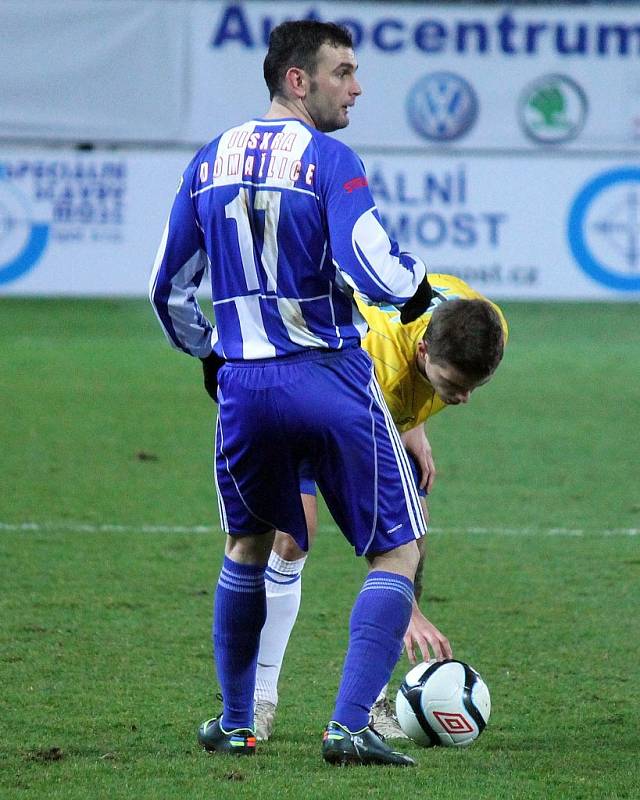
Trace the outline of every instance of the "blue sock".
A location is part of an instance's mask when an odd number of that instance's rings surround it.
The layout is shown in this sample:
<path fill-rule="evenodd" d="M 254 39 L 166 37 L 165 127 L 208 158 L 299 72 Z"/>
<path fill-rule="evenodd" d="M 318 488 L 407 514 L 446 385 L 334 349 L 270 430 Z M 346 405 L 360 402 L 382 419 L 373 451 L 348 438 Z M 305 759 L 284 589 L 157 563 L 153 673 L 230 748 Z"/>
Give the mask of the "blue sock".
<path fill-rule="evenodd" d="M 260 635 L 266 616 L 266 600 L 264 580 L 265 566 L 238 564 L 225 556 L 215 595 L 213 635 L 214 651 L 218 679 L 223 697 L 223 715 L 221 723 L 226 731 L 239 728 L 253 728 L 254 708 L 254 687 Z"/>
<path fill-rule="evenodd" d="M 361 730 L 368 725 L 370 709 L 382 688 L 388 681 L 401 653 L 403 638 L 410 620 L 413 597 L 413 584 L 407 577 L 384 571 L 372 571 L 368 575 L 353 607 L 350 623 L 350 638 L 340 686 L 332 719 L 353 732 Z"/>

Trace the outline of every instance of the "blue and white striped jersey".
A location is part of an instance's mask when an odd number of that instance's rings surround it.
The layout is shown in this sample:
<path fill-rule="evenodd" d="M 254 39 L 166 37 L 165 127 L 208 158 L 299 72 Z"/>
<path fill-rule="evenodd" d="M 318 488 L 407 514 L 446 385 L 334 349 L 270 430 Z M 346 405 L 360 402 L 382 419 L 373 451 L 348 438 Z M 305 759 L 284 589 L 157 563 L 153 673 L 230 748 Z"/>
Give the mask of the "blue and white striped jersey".
<path fill-rule="evenodd" d="M 390 303 L 401 307 L 413 294 L 427 271 L 422 260 L 400 250 L 384 231 L 360 159 L 344 144 L 294 119 L 255 120 L 228 130 L 199 151 L 184 172 L 157 255 L 150 282 L 150 298 L 171 344 L 197 357 L 207 357 L 214 345 L 217 353 L 229 360 L 277 357 L 311 348 L 338 349 L 357 346 L 367 327 L 352 298 L 354 288 L 370 303 Z M 201 312 L 194 295 L 209 267 L 217 331 Z"/>

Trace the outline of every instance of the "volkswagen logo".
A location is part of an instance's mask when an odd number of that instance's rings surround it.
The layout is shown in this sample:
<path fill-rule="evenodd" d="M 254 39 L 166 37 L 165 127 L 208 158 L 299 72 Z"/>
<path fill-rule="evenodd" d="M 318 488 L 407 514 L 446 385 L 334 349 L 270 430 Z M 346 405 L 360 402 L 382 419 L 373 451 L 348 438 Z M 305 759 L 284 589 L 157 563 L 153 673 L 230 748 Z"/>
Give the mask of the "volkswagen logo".
<path fill-rule="evenodd" d="M 428 74 L 417 81 L 409 92 L 407 100 L 407 112 L 410 124 L 416 133 L 427 140 L 447 142 L 458 139 L 468 132 L 475 122 L 478 114 L 478 102 L 476 93 L 470 84 L 459 75 L 448 72 L 437 72 Z"/>

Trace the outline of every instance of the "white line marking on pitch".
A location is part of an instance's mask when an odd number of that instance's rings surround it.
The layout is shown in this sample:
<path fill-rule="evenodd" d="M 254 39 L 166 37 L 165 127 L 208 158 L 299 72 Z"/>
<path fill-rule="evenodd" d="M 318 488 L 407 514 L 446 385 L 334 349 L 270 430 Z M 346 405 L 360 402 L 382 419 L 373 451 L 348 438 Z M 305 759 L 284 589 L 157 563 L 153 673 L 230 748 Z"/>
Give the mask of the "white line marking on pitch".
<path fill-rule="evenodd" d="M 171 525 L 98 523 L 60 522 L 46 521 L 44 522 L 0 523 L 0 532 L 42 533 L 56 531 L 63 531 L 75 533 L 102 534 L 134 533 L 151 534 L 207 534 L 220 532 L 220 527 L 208 525 Z M 604 536 L 640 536 L 640 528 L 587 529 L 528 527 L 443 527 L 435 526 L 429 529 L 433 534 L 499 535 L 521 536 L 534 535 L 578 537 L 591 535 Z M 320 533 L 338 532 L 336 526 L 321 524 L 318 529 Z"/>

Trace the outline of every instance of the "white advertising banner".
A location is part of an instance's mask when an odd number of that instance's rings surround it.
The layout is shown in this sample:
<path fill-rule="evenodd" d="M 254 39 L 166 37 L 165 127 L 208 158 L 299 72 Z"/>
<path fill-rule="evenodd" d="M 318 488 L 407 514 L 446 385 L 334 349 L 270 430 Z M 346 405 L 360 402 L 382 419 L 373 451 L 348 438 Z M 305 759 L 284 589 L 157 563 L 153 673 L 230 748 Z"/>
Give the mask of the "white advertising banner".
<path fill-rule="evenodd" d="M 341 134 L 347 143 L 360 147 L 453 147 L 457 149 L 506 149 L 559 148 L 618 151 L 640 148 L 640 7 L 631 5 L 578 7 L 551 5 L 534 7 L 375 3 L 198 2 L 192 3 L 191 76 L 191 113 L 185 134 L 190 141 L 207 141 L 226 127 L 262 113 L 269 103 L 261 71 L 271 29 L 287 18 L 312 18 L 343 23 L 352 31 L 360 66 L 358 73 L 364 92 L 352 110 L 350 127 Z"/>
<path fill-rule="evenodd" d="M 0 136 L 41 140 L 198 143 L 207 141 L 229 126 L 264 112 L 269 102 L 261 71 L 271 29 L 287 18 L 335 20 L 352 30 L 364 92 L 351 113 L 352 123 L 340 136 L 357 147 L 451 149 L 458 151 L 555 150 L 626 152 L 640 150 L 640 5 L 463 6 L 420 3 L 250 2 L 213 0 L 33 0 L 0 0 Z"/>
<path fill-rule="evenodd" d="M 18 149 L 0 152 L 0 293 L 15 295 L 77 295 L 81 296 L 120 295 L 142 296 L 146 293 L 149 276 L 180 175 L 189 159 L 188 153 L 117 152 L 81 153 L 70 150 L 50 150 Z"/>
<path fill-rule="evenodd" d="M 0 135 L 17 139 L 59 139 L 75 141 L 179 141 L 183 136 L 187 97 L 188 33 L 188 4 L 147 0 L 28 0 L 0 0 Z"/>
<path fill-rule="evenodd" d="M 369 155 L 366 159 L 369 183 L 388 232 L 405 248 L 423 256 L 431 271 L 457 274 L 477 289 L 495 299 L 640 299 L 640 164 L 595 156 L 534 159 L 525 155 L 504 157 L 433 154 L 429 159 L 411 155 Z M 192 156 L 189 152 L 78 153 L 73 151 L 18 149 L 0 153 L 0 295 L 144 296 L 154 257 L 181 173 Z"/>
<path fill-rule="evenodd" d="M 640 299 L 640 162 L 633 164 L 593 157 L 536 159 L 520 156 L 505 157 L 387 156 L 368 158 L 369 181 L 388 233 L 399 241 L 402 248 L 421 254 L 431 271 L 458 275 L 478 290 L 497 299 Z"/>

